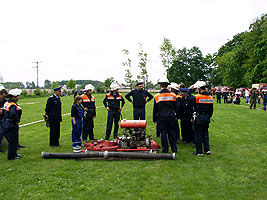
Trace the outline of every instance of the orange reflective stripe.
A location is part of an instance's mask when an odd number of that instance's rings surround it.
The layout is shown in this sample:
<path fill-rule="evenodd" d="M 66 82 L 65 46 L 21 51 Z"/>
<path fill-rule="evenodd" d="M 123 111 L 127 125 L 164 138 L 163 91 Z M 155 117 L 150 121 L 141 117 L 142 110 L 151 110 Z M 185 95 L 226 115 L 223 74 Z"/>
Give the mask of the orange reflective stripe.
<path fill-rule="evenodd" d="M 176 101 L 176 95 L 172 93 L 159 93 L 154 97 L 156 102 L 157 103 L 163 101 Z"/>
<path fill-rule="evenodd" d="M 86 94 L 84 94 L 81 96 L 83 100 L 83 102 L 90 102 L 90 100 Z M 95 100 L 95 99 L 92 95 L 91 102 L 94 102 Z"/>
<path fill-rule="evenodd" d="M 196 100 L 196 103 L 207 104 L 213 104 L 213 97 L 209 95 L 203 95 L 199 94 L 195 96 Z"/>
<path fill-rule="evenodd" d="M 21 109 L 18 105 L 13 102 L 8 103 L 10 102 L 6 102 L 3 107 L 4 110 L 9 111 L 10 111 L 10 108 L 13 104 L 15 106 L 17 110 L 21 110 Z"/>

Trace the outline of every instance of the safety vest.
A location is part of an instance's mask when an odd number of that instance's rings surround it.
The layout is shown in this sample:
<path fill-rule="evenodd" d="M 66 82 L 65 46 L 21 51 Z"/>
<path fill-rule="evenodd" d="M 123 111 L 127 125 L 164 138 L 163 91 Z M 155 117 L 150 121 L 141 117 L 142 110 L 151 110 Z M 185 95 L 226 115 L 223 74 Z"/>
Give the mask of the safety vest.
<path fill-rule="evenodd" d="M 199 94 L 195 96 L 196 99 L 196 103 L 205 104 L 213 104 L 213 97 L 209 95 L 205 95 Z"/>
<path fill-rule="evenodd" d="M 83 101 L 84 102 L 95 102 L 95 100 L 94 96 L 91 96 L 91 101 L 90 101 L 90 97 L 89 99 L 88 95 L 84 94 L 80 97 L 82 97 Z"/>
<path fill-rule="evenodd" d="M 12 102 L 6 102 L 3 107 L 4 110 L 9 111 L 10 111 L 10 107 L 14 105 L 15 106 L 17 110 L 22 110 L 16 103 Z"/>
<path fill-rule="evenodd" d="M 119 92 L 119 96 L 116 97 L 111 95 L 111 93 L 108 93 L 107 95 L 107 99 L 111 100 L 116 99 L 120 100 L 121 98 L 122 100 L 122 96 Z"/>
<path fill-rule="evenodd" d="M 173 93 L 158 93 L 154 98 L 157 104 L 158 103 L 164 101 L 176 101 L 177 98 L 175 94 Z"/>

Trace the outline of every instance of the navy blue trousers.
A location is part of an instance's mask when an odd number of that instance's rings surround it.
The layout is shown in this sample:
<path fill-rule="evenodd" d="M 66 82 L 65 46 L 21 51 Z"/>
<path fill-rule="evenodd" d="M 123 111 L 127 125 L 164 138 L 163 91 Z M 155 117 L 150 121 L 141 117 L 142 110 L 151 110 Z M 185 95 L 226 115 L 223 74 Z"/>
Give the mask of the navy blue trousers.
<path fill-rule="evenodd" d="M 50 146 L 57 146 L 59 145 L 60 131 L 60 122 L 49 122 L 50 126 Z"/>
<path fill-rule="evenodd" d="M 72 123 L 72 145 L 73 147 L 80 146 L 81 146 L 82 142 L 81 141 L 81 136 L 83 125 L 83 123 L 81 119 L 76 119 L 76 124 L 74 125 L 72 120 L 71 119 Z"/>
<path fill-rule="evenodd" d="M 7 159 L 10 160 L 15 159 L 17 155 L 18 141 L 18 130 L 20 129 L 16 128 L 9 128 L 11 129 L 7 129 L 4 135 L 8 142 L 8 152 Z"/>
<path fill-rule="evenodd" d="M 145 116 L 146 114 L 145 109 L 135 109 L 134 107 L 133 112 L 134 120 L 145 120 Z"/>
<path fill-rule="evenodd" d="M 170 119 L 167 121 L 163 121 L 159 120 L 157 121 L 159 129 L 161 136 L 162 152 L 164 153 L 168 153 L 169 145 L 168 143 L 170 143 L 170 145 L 172 152 L 177 152 L 177 148 L 176 141 L 177 143 L 176 136 L 176 125 L 177 121 L 174 119 Z"/>
<path fill-rule="evenodd" d="M 109 140 L 112 128 L 113 123 L 114 121 L 114 130 L 113 137 L 114 139 L 118 137 L 118 130 L 119 126 L 118 124 L 120 117 L 120 112 L 116 111 L 109 111 L 108 114 L 107 120 L 106 133 L 105 140 Z"/>
<path fill-rule="evenodd" d="M 203 154 L 203 146 L 204 148 L 204 152 L 210 151 L 209 140 L 209 136 L 208 131 L 209 125 L 195 125 L 195 140 L 196 152 L 199 154 Z"/>
<path fill-rule="evenodd" d="M 87 140 L 89 134 L 89 138 L 90 140 L 94 139 L 94 132 L 93 134 L 94 122 L 93 117 L 85 117 L 87 118 L 83 118 L 83 127 L 82 140 Z"/>

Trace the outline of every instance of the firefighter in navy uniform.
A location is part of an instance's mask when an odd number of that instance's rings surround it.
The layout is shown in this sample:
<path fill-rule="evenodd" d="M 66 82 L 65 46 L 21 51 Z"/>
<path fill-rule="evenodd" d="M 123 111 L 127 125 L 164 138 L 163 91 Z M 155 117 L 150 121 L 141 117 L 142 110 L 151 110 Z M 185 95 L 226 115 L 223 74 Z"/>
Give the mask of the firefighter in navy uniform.
<path fill-rule="evenodd" d="M 108 112 L 105 140 L 109 140 L 112 128 L 113 122 L 114 120 L 114 130 L 113 137 L 115 140 L 118 136 L 118 130 L 119 126 L 118 124 L 123 106 L 124 106 L 125 102 L 122 95 L 119 92 L 118 94 L 119 87 L 117 83 L 112 83 L 110 86 L 111 92 L 107 94 L 106 95 L 105 99 L 103 101 L 104 106 L 105 106 Z"/>
<path fill-rule="evenodd" d="M 177 103 L 180 107 L 181 105 L 181 100 L 182 98 L 180 94 L 179 96 L 179 85 L 177 83 L 171 82 L 169 86 L 171 88 L 171 92 L 175 94 L 177 99 Z M 180 141 L 180 130 L 178 118 L 176 120 L 176 140 L 177 142 Z M 181 113 L 182 112 L 176 114 L 179 116 L 179 120 L 181 117 Z M 177 109 L 179 109 L 179 111 L 181 111 L 181 107 Z"/>
<path fill-rule="evenodd" d="M 168 146 L 168 141 L 169 141 L 172 152 L 177 152 L 176 133 L 177 127 L 176 122 L 177 124 L 177 117 L 178 119 L 177 113 L 179 112 L 178 107 L 176 94 L 172 93 L 167 89 L 169 82 L 167 78 L 161 78 L 158 82 L 159 85 L 160 83 L 161 90 L 159 93 L 154 96 L 153 118 L 153 122 L 157 123 L 158 125 L 161 136 L 162 152 L 164 153 L 168 153 L 169 145 Z"/>
<path fill-rule="evenodd" d="M 137 85 L 137 89 L 133 90 L 127 94 L 125 96 L 126 99 L 133 104 L 133 114 L 134 120 L 145 120 L 145 116 L 146 114 L 145 109 L 146 103 L 152 100 L 153 98 L 153 97 L 148 91 L 143 89 L 143 83 L 142 81 L 138 81 Z M 130 98 L 132 95 L 133 100 Z M 148 100 L 147 98 L 148 96 Z"/>
<path fill-rule="evenodd" d="M 15 160 L 21 157 L 18 153 L 17 155 L 18 146 L 19 124 L 21 118 L 22 112 L 21 108 L 19 107 L 17 103 L 22 92 L 22 90 L 16 88 L 9 91 L 7 97 L 10 98 L 4 105 L 3 110 L 3 115 L 5 122 L 5 131 L 4 135 L 8 142 L 8 157 L 7 155 L 8 160 Z"/>
<path fill-rule="evenodd" d="M 54 94 L 48 98 L 45 110 L 46 115 L 48 116 L 48 120 L 50 129 L 50 146 L 53 147 L 58 146 L 62 146 L 59 144 L 60 132 L 60 122 L 62 122 L 62 118 L 61 114 L 62 114 L 61 108 L 62 106 L 60 98 L 61 92 L 62 94 L 61 87 L 58 87 L 53 89 L 54 90 Z"/>
<path fill-rule="evenodd" d="M 185 143 L 195 143 L 194 140 L 194 133 L 192 125 L 193 106 L 194 102 L 194 96 L 190 94 L 192 93 L 187 93 L 188 89 L 189 88 L 180 88 L 181 96 L 182 111 L 181 118 L 181 129 L 182 141 Z"/>
<path fill-rule="evenodd" d="M 194 123 L 195 137 L 195 141 L 196 151 L 192 153 L 195 155 L 202 156 L 203 154 L 203 146 L 204 148 L 204 153 L 208 155 L 211 154 L 209 143 L 209 136 L 208 131 L 210 120 L 212 116 L 213 112 L 213 97 L 208 94 L 205 90 L 206 84 L 204 81 L 200 81 L 195 84 L 195 85 L 190 87 L 191 89 L 195 88 L 193 87 L 198 88 L 198 93 L 195 97 L 195 103 L 193 107 L 194 111 L 193 117 Z"/>
<path fill-rule="evenodd" d="M 83 100 L 82 103 L 82 104 L 84 108 L 83 127 L 83 129 L 82 140 L 86 142 L 89 134 L 89 140 L 97 140 L 94 136 L 93 130 L 94 126 L 94 118 L 96 118 L 96 114 L 95 99 L 92 95 L 94 88 L 94 86 L 90 84 L 89 84 L 85 86 L 86 93 L 81 96 Z"/>
<path fill-rule="evenodd" d="M 2 111 L 3 107 L 7 100 L 6 99 L 7 94 L 8 94 L 7 90 L 3 87 L 0 86 L 0 152 L 4 153 L 5 151 L 1 149 L 1 145 L 2 139 L 4 135 L 4 120 Z"/>

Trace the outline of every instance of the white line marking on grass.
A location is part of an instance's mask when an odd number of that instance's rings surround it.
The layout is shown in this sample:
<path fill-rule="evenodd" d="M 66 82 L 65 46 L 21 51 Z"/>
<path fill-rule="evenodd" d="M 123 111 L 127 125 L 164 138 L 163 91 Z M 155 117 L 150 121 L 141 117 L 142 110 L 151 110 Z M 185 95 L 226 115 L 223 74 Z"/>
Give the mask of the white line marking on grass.
<path fill-rule="evenodd" d="M 43 120 L 40 120 L 28 123 L 20 125 L 18 126 L 21 127 L 22 127 L 34 124 L 42 122 L 44 122 L 44 118 Z M 62 114 L 62 117 L 70 115 L 72 113 L 65 113 L 67 114 Z M 103 106 L 98 106 L 100 107 L 96 107 L 96 108 L 105 107 Z"/>
<path fill-rule="evenodd" d="M 241 107 L 248 108 L 249 110 L 250 107 L 242 105 L 238 105 Z M 257 109 L 254 110 L 263 110 L 261 109 L 255 108 Z"/>
<path fill-rule="evenodd" d="M 38 102 L 30 102 L 28 103 L 22 103 L 18 105 L 20 105 L 33 104 L 40 103 Z"/>

